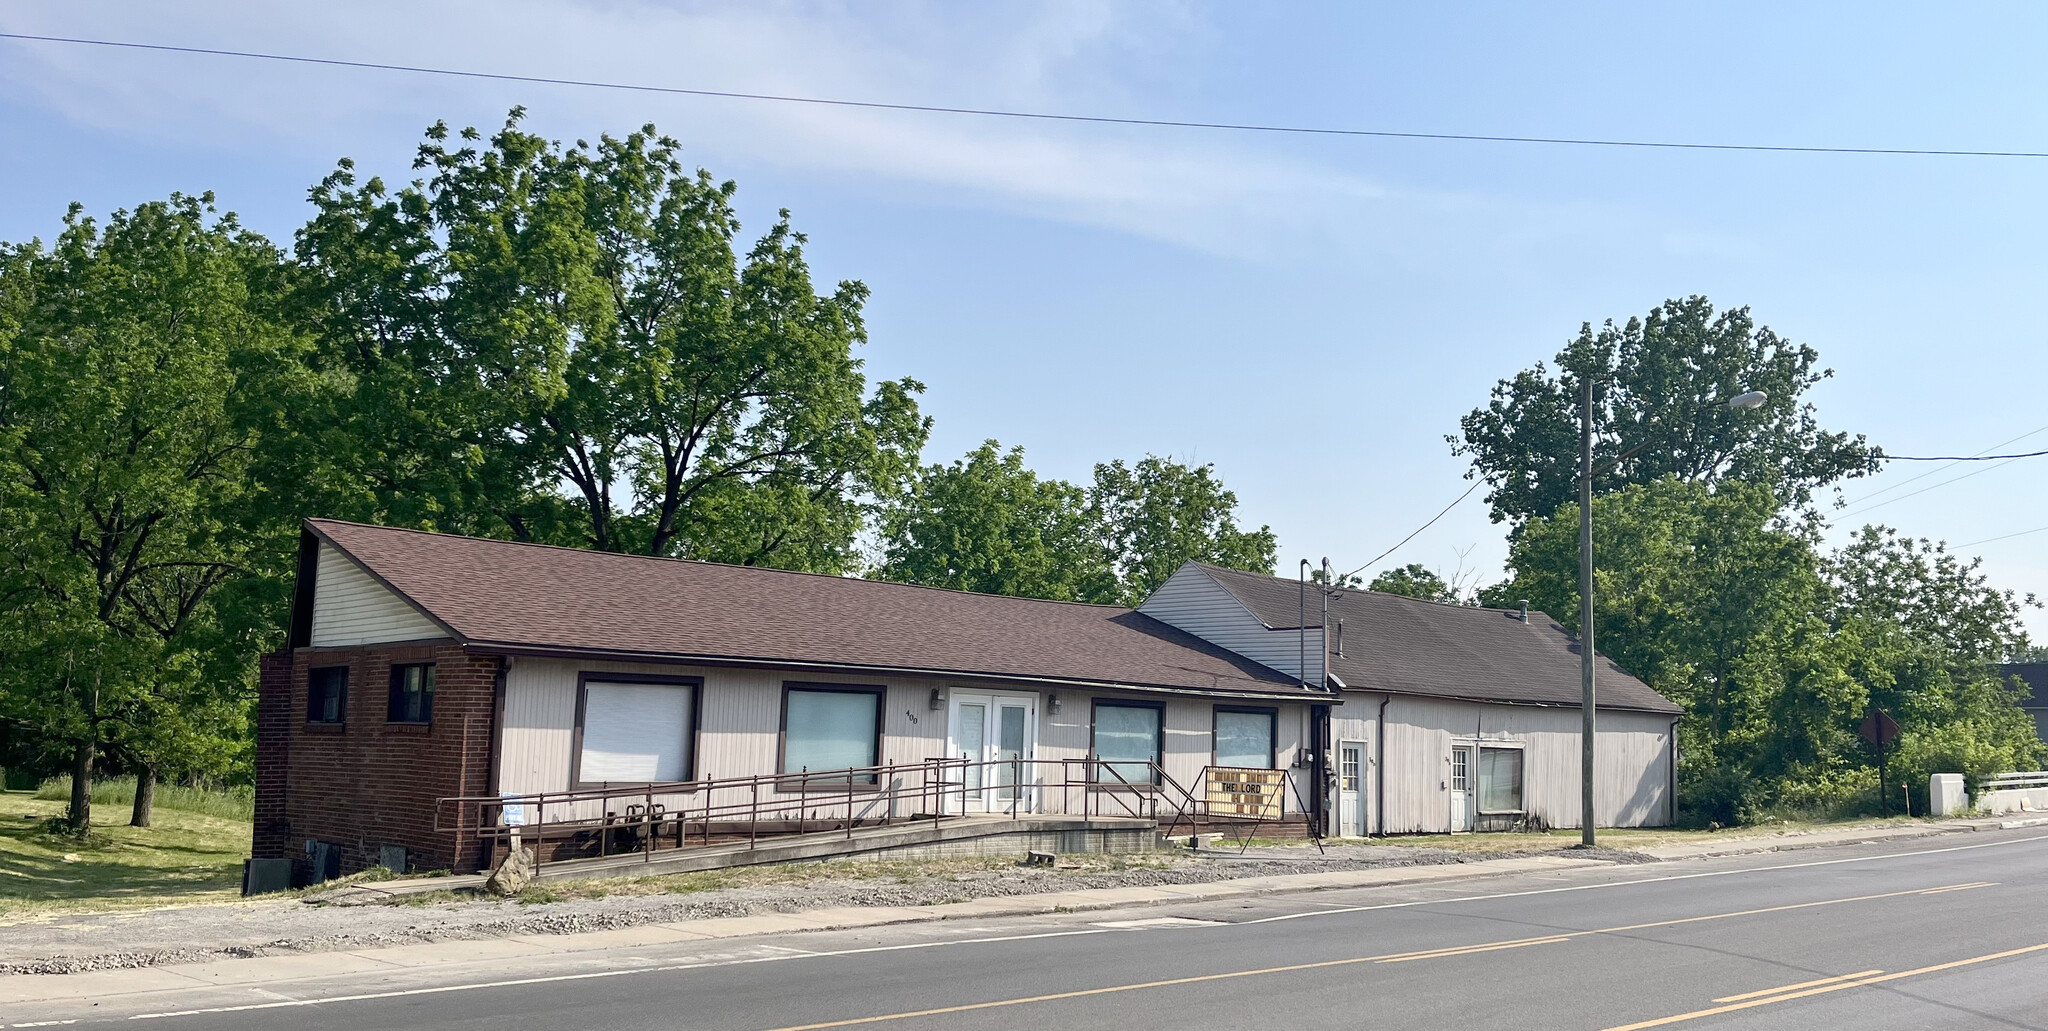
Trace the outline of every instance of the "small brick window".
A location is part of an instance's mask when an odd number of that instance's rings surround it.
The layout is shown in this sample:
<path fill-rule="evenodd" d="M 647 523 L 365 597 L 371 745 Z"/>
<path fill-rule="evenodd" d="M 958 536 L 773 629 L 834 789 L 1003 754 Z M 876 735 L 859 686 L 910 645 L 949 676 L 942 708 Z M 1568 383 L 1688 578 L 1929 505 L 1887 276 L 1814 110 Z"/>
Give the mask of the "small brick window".
<path fill-rule="evenodd" d="M 346 694 L 349 668 L 344 666 L 312 668 L 308 674 L 308 701 L 306 719 L 308 723 L 341 724 L 346 720 Z"/>
<path fill-rule="evenodd" d="M 393 723 L 430 724 L 435 686 L 435 665 L 429 664 L 394 665 L 391 669 L 389 703 L 386 721 Z"/>

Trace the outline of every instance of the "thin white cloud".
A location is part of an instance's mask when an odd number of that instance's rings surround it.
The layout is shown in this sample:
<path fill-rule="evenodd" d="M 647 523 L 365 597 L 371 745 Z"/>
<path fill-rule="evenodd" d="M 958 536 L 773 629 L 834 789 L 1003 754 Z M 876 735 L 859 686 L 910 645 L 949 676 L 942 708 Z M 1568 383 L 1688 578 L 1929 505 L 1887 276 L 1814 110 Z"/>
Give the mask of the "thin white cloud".
<path fill-rule="evenodd" d="M 777 166 L 858 175 L 929 191 L 948 202 L 1112 228 L 1218 253 L 1275 257 L 1308 237 L 1329 237 L 1332 210 L 1383 199 L 1386 191 L 1362 177 L 1210 137 L 837 108 L 537 86 L 52 44 L 13 44 L 4 76 L 70 119 L 117 133 L 232 148 L 274 146 L 325 153 L 342 141 L 413 134 L 428 121 L 531 103 L 540 130 L 621 131 L 653 119 L 705 163 Z M 1142 61 L 1197 25 L 1169 5 L 1138 10 L 1086 2 L 976 9 L 970 25 L 949 16 L 958 8 L 895 5 L 715 7 L 525 0 L 420 4 L 373 2 L 284 8 L 244 3 L 13 5 L 0 14 L 7 31 L 83 36 L 525 74 L 781 94 L 1076 111 L 1121 110 L 1129 103 L 1113 73 L 1123 59 Z"/>

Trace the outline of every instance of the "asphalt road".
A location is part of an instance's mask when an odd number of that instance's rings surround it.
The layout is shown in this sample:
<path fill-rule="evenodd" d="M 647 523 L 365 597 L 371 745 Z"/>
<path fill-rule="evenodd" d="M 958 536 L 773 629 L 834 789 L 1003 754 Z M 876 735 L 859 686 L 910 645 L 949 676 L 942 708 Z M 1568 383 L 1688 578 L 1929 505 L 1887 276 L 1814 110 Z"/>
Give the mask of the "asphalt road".
<path fill-rule="evenodd" d="M 1440 1028 L 1615 1029 L 1654 1028 L 2048 1028 L 2048 835 L 2034 829 L 1762 856 L 1467 881 L 1401 891 L 1332 892 L 1028 919 L 766 937 L 704 949 L 678 945 L 536 965 L 307 982 L 67 1012 L 5 1014 L 0 1024 L 39 1018 L 130 1018 L 161 1028 L 252 1029 L 684 1029 L 937 1031 L 941 1029 Z"/>

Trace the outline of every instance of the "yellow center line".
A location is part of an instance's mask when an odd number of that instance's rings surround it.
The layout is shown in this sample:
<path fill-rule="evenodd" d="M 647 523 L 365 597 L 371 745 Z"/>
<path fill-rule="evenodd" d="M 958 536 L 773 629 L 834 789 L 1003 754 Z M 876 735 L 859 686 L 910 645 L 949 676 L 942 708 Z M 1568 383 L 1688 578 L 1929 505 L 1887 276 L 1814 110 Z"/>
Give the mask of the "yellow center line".
<path fill-rule="evenodd" d="M 1226 972 L 941 1007 L 783 1027 L 772 1031 L 813 1031 L 1063 1000 L 1247 977 L 1374 963 L 1404 962 L 1419 959 L 1454 957 L 1532 945 L 1561 943 L 1576 938 L 1850 903 L 1986 886 L 1994 882 L 1975 882 L 1934 888 L 1898 891 L 1595 929 L 1559 933 L 1553 935 L 1449 947 Z"/>
<path fill-rule="evenodd" d="M 1872 969 L 1851 974 L 1819 979 L 1713 999 L 1714 1003 L 1729 1003 L 1811 987 L 1883 973 L 1878 969 Z"/>
<path fill-rule="evenodd" d="M 2048 951 L 2048 942 L 2035 945 L 1939 964 L 1877 976 L 1867 977 L 1761 998 L 1604 1029 L 1604 1031 L 1637 1031 L 1730 1012 L 1853 988 L 1860 987 L 2023 955 Z"/>
<path fill-rule="evenodd" d="M 1426 959 L 1443 958 L 1538 945 L 1561 943 L 1568 941 L 1570 936 L 1560 935 L 1547 938 L 1517 940 L 1446 949 L 1423 953 L 1377 958 L 1374 962 L 1387 963 L 1398 963 Z"/>
<path fill-rule="evenodd" d="M 1978 882 L 1974 883 L 1928 889 L 1919 894 L 1931 895 L 1955 891 L 1967 890 L 1984 887 L 1994 886 L 1999 882 Z"/>

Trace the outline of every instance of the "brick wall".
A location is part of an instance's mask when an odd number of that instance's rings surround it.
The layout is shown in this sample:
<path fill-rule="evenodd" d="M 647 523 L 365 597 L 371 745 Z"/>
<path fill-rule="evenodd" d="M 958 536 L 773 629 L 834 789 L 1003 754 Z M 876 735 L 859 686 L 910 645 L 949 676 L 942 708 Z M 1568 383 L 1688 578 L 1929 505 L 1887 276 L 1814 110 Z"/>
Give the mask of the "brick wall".
<path fill-rule="evenodd" d="M 302 648 L 288 656 L 266 657 L 259 705 L 255 855 L 289 856 L 308 873 L 306 841 L 318 841 L 340 846 L 344 874 L 378 864 L 383 845 L 404 845 L 415 869 L 478 870 L 487 858 L 465 826 L 454 827 L 459 810 L 451 805 L 442 815 L 444 830 L 434 830 L 437 798 L 487 793 L 498 657 L 471 654 L 452 642 L 321 649 Z M 391 665 L 432 661 L 437 669 L 431 724 L 393 724 L 386 720 Z M 344 721 L 339 726 L 306 722 L 308 670 L 330 666 L 349 667 Z M 274 685 L 271 657 L 279 668 Z"/>
<path fill-rule="evenodd" d="M 291 827 L 286 812 L 286 782 L 290 760 L 293 671 L 293 656 L 288 649 L 265 654 L 260 658 L 255 767 L 255 805 L 252 855 L 258 858 L 286 858 L 290 845 Z"/>

